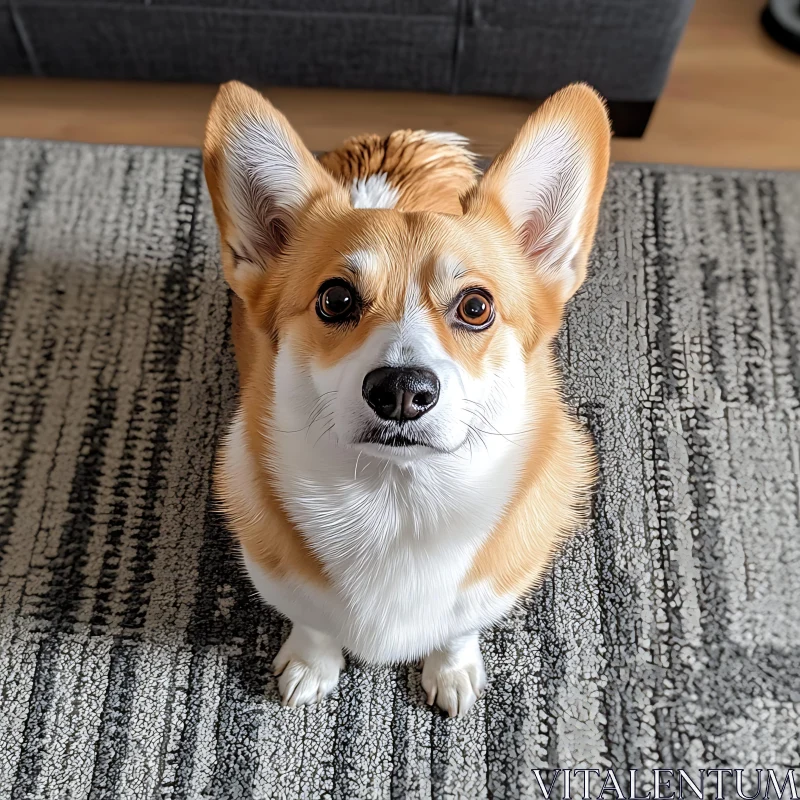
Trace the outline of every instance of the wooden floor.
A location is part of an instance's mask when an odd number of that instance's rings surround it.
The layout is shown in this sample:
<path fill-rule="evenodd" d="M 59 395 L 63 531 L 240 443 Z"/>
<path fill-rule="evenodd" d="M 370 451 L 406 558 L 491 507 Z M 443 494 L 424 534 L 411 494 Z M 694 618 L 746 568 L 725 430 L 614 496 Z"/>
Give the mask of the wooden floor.
<path fill-rule="evenodd" d="M 614 147 L 615 160 L 772 168 L 800 168 L 800 57 L 779 48 L 760 29 L 758 17 L 765 0 L 698 0 L 675 60 L 668 85 L 657 107 L 646 136 L 641 140 L 616 140 Z M 85 141 L 198 146 L 201 142 L 204 120 L 216 87 L 205 85 L 123 83 L 0 78 L 0 135 Z M 479 152 L 492 155 L 508 141 L 533 107 L 529 102 L 507 99 L 343 90 L 267 88 L 266 93 L 289 117 L 311 148 L 320 150 L 332 147 L 349 135 L 366 131 L 384 132 L 403 127 L 458 131 L 469 137 Z"/>

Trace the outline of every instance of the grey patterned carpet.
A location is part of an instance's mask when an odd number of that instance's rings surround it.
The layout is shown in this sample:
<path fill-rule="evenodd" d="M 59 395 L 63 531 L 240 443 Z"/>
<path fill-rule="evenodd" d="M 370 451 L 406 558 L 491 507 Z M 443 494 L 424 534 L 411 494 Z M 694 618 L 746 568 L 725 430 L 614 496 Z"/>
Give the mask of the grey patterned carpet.
<path fill-rule="evenodd" d="M 800 764 L 800 174 L 713 172 L 618 165 L 612 171 L 589 282 L 574 303 L 561 344 L 568 394 L 601 446 L 603 475 L 593 525 L 570 544 L 543 585 L 514 617 L 484 637 L 490 691 L 466 720 L 450 722 L 423 705 L 416 666 L 372 669 L 350 664 L 334 696 L 303 711 L 280 708 L 268 666 L 288 628 L 276 614 L 259 606 L 236 567 L 228 536 L 214 512 L 208 487 L 215 444 L 234 406 L 235 374 L 228 338 L 228 299 L 218 271 L 216 233 L 197 152 L 0 140 L 0 798 L 511 798 L 535 796 L 535 767 L 786 767 Z"/>

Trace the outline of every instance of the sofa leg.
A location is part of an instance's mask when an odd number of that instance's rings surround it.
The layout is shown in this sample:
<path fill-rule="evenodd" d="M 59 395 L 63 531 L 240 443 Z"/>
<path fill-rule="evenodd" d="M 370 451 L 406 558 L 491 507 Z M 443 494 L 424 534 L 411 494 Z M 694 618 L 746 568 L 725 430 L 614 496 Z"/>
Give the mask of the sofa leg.
<path fill-rule="evenodd" d="M 609 112 L 611 119 L 613 132 L 617 137 L 632 138 L 641 138 L 644 134 L 656 101 L 616 101 L 610 100 L 608 104 Z"/>

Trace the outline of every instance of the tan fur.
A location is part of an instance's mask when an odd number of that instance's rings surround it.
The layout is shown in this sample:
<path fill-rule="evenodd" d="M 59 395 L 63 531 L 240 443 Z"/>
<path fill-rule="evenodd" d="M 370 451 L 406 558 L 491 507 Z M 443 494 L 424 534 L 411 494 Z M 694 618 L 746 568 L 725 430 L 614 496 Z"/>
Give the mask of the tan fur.
<path fill-rule="evenodd" d="M 228 518 L 242 545 L 253 559 L 271 574 L 278 576 L 296 575 L 316 585 L 326 585 L 328 581 L 319 562 L 289 520 L 273 492 L 271 476 L 264 467 L 265 447 L 258 445 L 264 438 L 264 426 L 269 424 L 269 419 L 264 420 L 264 411 L 270 407 L 272 365 L 274 350 L 268 340 L 246 322 L 244 304 L 235 296 L 233 303 L 233 336 L 240 381 L 242 409 L 249 440 L 255 447 L 252 469 L 257 477 L 259 495 L 256 499 L 258 513 L 252 513 L 253 498 L 249 487 L 233 484 L 230 475 L 218 464 L 215 474 L 215 487 L 222 509 Z M 253 367 L 263 370 L 255 380 L 250 373 Z"/>
<path fill-rule="evenodd" d="M 276 342 L 291 330 L 302 357 L 316 364 L 333 364 L 359 346 L 376 324 L 401 317 L 407 284 L 411 279 L 420 287 L 421 301 L 439 319 L 437 331 L 444 348 L 475 376 L 493 367 L 504 326 L 511 328 L 523 344 L 528 365 L 532 447 L 513 503 L 476 558 L 466 583 L 488 579 L 498 593 L 521 592 L 540 577 L 560 543 L 586 519 L 595 475 L 595 459 L 590 438 L 564 406 L 551 346 L 561 323 L 565 302 L 584 278 L 608 164 L 608 121 L 600 99 L 586 86 L 570 86 L 551 99 L 525 125 L 508 151 L 496 160 L 480 184 L 475 184 L 471 157 L 463 149 L 427 139 L 422 132 L 399 131 L 387 137 L 365 136 L 348 141 L 342 148 L 307 166 L 309 202 L 297 221 L 290 251 L 275 258 L 263 273 L 240 275 L 228 243 L 231 221 L 224 197 L 225 149 L 242 115 L 262 116 L 284 127 L 292 142 L 298 139 L 284 118 L 257 93 L 236 83 L 222 86 L 209 116 L 204 153 L 207 179 L 221 233 L 224 274 L 239 298 L 234 305 L 234 336 L 242 390 L 242 406 L 262 490 L 259 515 L 249 514 L 241 491 L 218 469 L 216 486 L 233 528 L 252 557 L 270 574 L 293 574 L 320 585 L 327 581 L 321 567 L 276 500 L 270 455 L 270 411 Z M 592 199 L 580 224 L 584 233 L 574 288 L 564 292 L 545 281 L 524 259 L 497 194 L 512 152 L 525 145 L 541 126 L 565 115 L 572 119 L 592 162 Z M 354 330 L 321 326 L 313 311 L 318 286 L 326 279 L 347 274 L 339 254 L 366 241 L 387 269 L 360 277 L 359 290 L 369 302 L 363 318 Z M 483 285 L 496 297 L 498 323 L 480 335 L 454 331 L 442 318 L 442 309 L 456 290 Z M 399 210 L 353 213 L 343 186 L 383 169 L 400 194 Z M 457 279 L 441 278 L 434 269 L 438 255 L 456 256 L 463 272 Z"/>
<path fill-rule="evenodd" d="M 476 556 L 464 586 L 486 579 L 490 580 L 498 594 L 510 593 L 519 595 L 536 583 L 548 566 L 560 545 L 586 522 L 590 511 L 592 491 L 596 478 L 596 458 L 591 438 L 559 399 L 560 379 L 550 354 L 543 354 L 534 380 L 530 381 L 528 389 L 536 412 L 536 448 L 530 452 L 514 498 L 501 522 Z"/>
<path fill-rule="evenodd" d="M 398 190 L 399 196 L 396 208 L 400 211 L 435 211 L 454 214 L 461 214 L 460 198 L 475 184 L 476 174 L 473 156 L 464 148 L 423 131 L 400 130 L 383 137 L 374 134 L 351 137 L 341 147 L 320 157 L 320 163 L 348 188 L 354 180 L 383 172 L 388 175 L 390 185 Z"/>

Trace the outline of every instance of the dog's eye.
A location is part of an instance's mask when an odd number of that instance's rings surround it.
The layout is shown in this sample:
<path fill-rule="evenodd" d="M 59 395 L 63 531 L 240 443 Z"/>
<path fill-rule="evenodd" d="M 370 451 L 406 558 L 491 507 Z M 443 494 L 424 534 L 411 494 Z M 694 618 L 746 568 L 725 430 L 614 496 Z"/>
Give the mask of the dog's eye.
<path fill-rule="evenodd" d="M 470 290 L 463 295 L 458 304 L 456 312 L 460 321 L 471 327 L 483 329 L 489 326 L 494 318 L 494 311 L 492 301 L 488 294 L 481 290 Z"/>
<path fill-rule="evenodd" d="M 324 322 L 337 322 L 346 320 L 352 317 L 357 307 L 358 296 L 354 288 L 342 280 L 334 279 L 323 284 L 318 293 L 316 309 L 318 315 Z"/>

